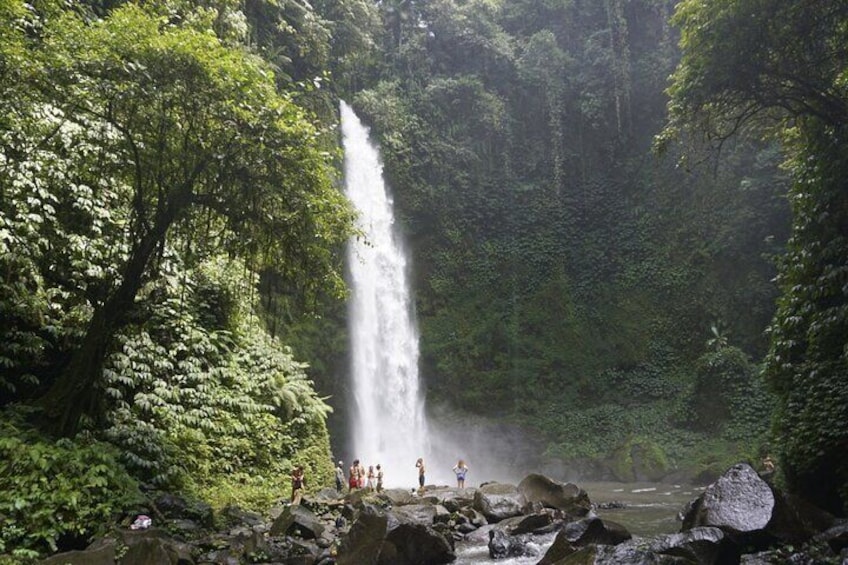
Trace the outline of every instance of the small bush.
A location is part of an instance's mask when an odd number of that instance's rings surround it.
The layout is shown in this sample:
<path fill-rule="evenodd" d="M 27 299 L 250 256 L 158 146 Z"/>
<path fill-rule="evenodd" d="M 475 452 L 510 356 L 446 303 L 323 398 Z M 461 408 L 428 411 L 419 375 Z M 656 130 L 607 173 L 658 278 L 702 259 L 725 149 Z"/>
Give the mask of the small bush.
<path fill-rule="evenodd" d="M 140 502 L 141 497 L 136 484 L 118 461 L 118 453 L 111 445 L 82 438 L 51 440 L 37 433 L 23 422 L 19 414 L 8 408 L 0 416 L 0 518 L 0 553 L 7 552 L 20 559 L 58 550 L 60 538 L 88 538 L 113 522 L 116 514 Z"/>

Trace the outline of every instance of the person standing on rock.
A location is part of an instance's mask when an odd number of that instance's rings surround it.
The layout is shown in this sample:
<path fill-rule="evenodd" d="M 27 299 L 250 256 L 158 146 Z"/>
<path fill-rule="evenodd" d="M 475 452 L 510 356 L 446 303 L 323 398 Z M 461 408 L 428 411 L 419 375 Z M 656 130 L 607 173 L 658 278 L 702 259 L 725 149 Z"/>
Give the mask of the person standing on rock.
<path fill-rule="evenodd" d="M 467 465 L 465 464 L 464 460 L 460 459 L 457 464 L 457 465 L 452 468 L 456 476 L 457 484 L 457 488 L 465 488 L 465 480 L 468 469 Z"/>
<path fill-rule="evenodd" d="M 376 469 L 377 473 L 376 474 L 377 483 L 376 484 L 376 489 L 378 493 L 383 491 L 383 478 L 384 474 L 380 464 L 377 464 Z"/>
<path fill-rule="evenodd" d="M 291 477 L 292 485 L 291 501 L 292 505 L 299 505 L 301 501 L 306 481 L 303 466 L 297 466 L 292 473 Z"/>
<path fill-rule="evenodd" d="M 365 484 L 366 472 L 364 464 L 360 463 L 358 467 L 358 488 L 364 488 Z"/>
<path fill-rule="evenodd" d="M 418 475 L 419 489 L 422 490 L 424 486 L 425 482 L 425 466 L 423 458 L 418 458 L 415 465 L 418 469 Z"/>
<path fill-rule="evenodd" d="M 342 461 L 338 461 L 337 465 L 335 469 L 335 473 L 336 491 L 342 492 L 343 487 L 345 482 L 345 478 Z"/>
<path fill-rule="evenodd" d="M 349 470 L 349 489 L 351 492 L 355 489 L 359 487 L 359 460 L 355 459 Z"/>
<path fill-rule="evenodd" d="M 376 475 L 373 464 L 368 467 L 367 478 L 367 486 L 368 490 L 373 492 L 376 487 Z"/>

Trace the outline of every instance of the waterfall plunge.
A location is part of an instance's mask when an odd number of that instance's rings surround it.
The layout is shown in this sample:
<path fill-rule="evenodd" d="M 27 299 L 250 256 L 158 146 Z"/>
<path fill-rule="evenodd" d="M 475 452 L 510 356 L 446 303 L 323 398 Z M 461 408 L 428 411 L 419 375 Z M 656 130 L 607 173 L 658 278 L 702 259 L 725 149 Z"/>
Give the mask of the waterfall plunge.
<path fill-rule="evenodd" d="M 359 226 L 368 241 L 354 240 L 348 245 L 348 259 L 351 294 L 349 316 L 352 368 L 352 387 L 355 403 L 350 422 L 352 456 L 359 459 L 365 466 L 382 464 L 385 486 L 414 486 L 417 480 L 416 459 L 429 454 L 429 439 L 418 375 L 418 335 L 407 277 L 407 256 L 394 225 L 393 204 L 384 181 L 378 149 L 370 141 L 369 132 L 348 105 L 341 102 L 341 124 L 344 152 L 345 189 L 347 196 L 360 213 Z M 427 461 L 429 483 L 433 461 Z"/>

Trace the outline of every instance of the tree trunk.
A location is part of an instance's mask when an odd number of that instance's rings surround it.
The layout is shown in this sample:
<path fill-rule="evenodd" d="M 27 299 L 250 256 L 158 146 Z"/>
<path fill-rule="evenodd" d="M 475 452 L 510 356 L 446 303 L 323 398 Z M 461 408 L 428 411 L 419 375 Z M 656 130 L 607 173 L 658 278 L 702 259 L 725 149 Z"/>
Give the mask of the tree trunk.
<path fill-rule="evenodd" d="M 38 404 L 43 408 L 48 430 L 59 436 L 70 437 L 76 433 L 83 415 L 95 416 L 100 399 L 100 394 L 96 385 L 102 374 L 103 365 L 115 333 L 124 326 L 128 310 L 132 307 L 143 282 L 143 278 L 153 254 L 164 238 L 174 216 L 160 215 L 159 222 L 137 242 L 124 268 L 121 284 L 94 312 L 81 345 Z"/>

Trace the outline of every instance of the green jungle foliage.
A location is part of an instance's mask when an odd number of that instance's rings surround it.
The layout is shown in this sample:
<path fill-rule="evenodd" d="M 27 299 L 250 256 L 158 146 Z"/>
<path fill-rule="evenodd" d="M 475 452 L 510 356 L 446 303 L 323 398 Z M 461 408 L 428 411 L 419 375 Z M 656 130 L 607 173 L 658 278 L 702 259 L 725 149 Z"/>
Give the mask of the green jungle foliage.
<path fill-rule="evenodd" d="M 0 507 L 3 518 L 0 528 L 0 561 L 4 553 L 19 559 L 35 557 L 44 552 L 56 551 L 60 538 L 86 537 L 97 531 L 103 531 L 114 518 L 115 513 L 121 514 L 142 499 L 136 483 L 118 462 L 119 450 L 109 444 L 86 437 L 53 440 L 40 434 L 23 421 L 20 413 L 7 410 L 0 424 Z"/>
<path fill-rule="evenodd" d="M 764 331 L 772 317 L 777 294 L 774 261 L 788 235 L 787 175 L 777 167 L 783 160 L 777 143 L 761 143 L 755 135 L 726 141 L 719 157 L 706 150 L 689 152 L 683 167 L 674 153 L 660 159 L 652 153 L 653 139 L 665 126 L 667 78 L 679 60 L 677 31 L 671 24 L 673 1 L 545 2 L 483 0 L 381 3 L 384 30 L 380 60 L 359 76 L 369 84 L 352 101 L 373 126 L 413 253 L 414 283 L 421 328 L 422 370 L 430 399 L 468 413 L 503 418 L 538 431 L 548 445 L 545 457 L 575 461 L 588 459 L 605 467 L 638 438 L 642 445 L 661 446 L 670 468 L 700 472 L 700 445 L 713 445 L 720 460 L 750 456 L 764 439 L 762 400 L 722 389 L 740 373 L 733 363 L 715 365 L 710 373 L 699 372 L 699 361 L 708 351 L 709 327 L 719 321 L 742 356 L 760 359 L 769 347 Z M 702 391 L 737 398 L 740 413 L 758 415 L 753 428 L 730 422 L 719 430 L 698 429 L 686 414 Z M 746 366 L 745 382 L 756 380 Z"/>
<path fill-rule="evenodd" d="M 782 140 L 788 156 L 786 167 L 793 181 L 789 196 L 794 216 L 787 254 L 781 258 L 778 282 L 782 293 L 770 332 L 771 346 L 765 361 L 765 377 L 776 394 L 775 430 L 787 486 L 829 511 L 844 514 L 848 509 L 848 460 L 844 457 L 848 439 L 848 278 L 848 193 L 845 189 L 848 156 L 848 47 L 844 40 L 848 17 L 848 3 L 834 2 L 815 10 L 798 10 L 797 3 L 786 0 L 758 0 L 754 2 L 681 2 L 675 21 L 682 27 L 683 61 L 673 77 L 671 115 L 668 137 L 680 132 L 692 131 L 711 140 L 724 140 L 748 127 L 767 126 L 772 137 Z"/>
<path fill-rule="evenodd" d="M 375 13 L 360 2 L 332 3 L 347 20 L 349 44 L 330 43 L 331 18 L 298 12 L 300 19 L 269 2 L 199 2 L 34 2 L 0 0 L 0 409 L 2 457 L 0 555 L 15 551 L 13 559 L 78 545 L 129 509 L 138 482 L 199 497 L 219 506 L 232 503 L 259 510 L 289 496 L 289 473 L 296 464 L 307 468 L 309 489 L 317 489 L 332 482 L 332 459 L 326 422 L 330 410 L 289 348 L 266 329 L 259 275 L 273 277 L 302 311 L 343 295 L 340 247 L 352 232 L 353 213 L 335 186 L 335 138 L 328 123 L 304 107 L 320 110 L 333 95 L 320 89 L 322 76 L 292 54 L 309 52 L 297 27 L 316 22 L 311 47 L 327 51 L 315 64 L 322 66 L 336 48 L 355 61 L 357 18 Z M 258 6 L 276 19 L 292 18 L 284 40 L 266 37 L 251 21 Z"/>

